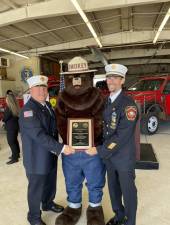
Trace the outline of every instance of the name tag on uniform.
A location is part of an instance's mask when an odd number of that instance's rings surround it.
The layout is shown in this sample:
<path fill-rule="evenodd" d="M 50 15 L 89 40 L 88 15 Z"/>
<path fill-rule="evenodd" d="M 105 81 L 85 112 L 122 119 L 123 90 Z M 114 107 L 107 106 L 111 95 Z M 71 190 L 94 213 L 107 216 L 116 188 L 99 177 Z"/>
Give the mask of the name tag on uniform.
<path fill-rule="evenodd" d="M 112 142 L 114 143 L 111 143 L 109 146 L 108 144 L 108 149 L 111 150 L 116 146 L 116 143 Z"/>
<path fill-rule="evenodd" d="M 24 114 L 24 118 L 33 117 L 33 111 L 31 110 L 29 111 L 25 111 Z"/>

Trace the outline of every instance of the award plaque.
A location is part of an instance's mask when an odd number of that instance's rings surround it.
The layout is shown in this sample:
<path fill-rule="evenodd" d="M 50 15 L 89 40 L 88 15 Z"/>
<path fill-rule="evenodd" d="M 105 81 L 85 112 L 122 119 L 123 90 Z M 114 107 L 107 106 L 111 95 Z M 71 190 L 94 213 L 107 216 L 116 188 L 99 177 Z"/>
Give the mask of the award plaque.
<path fill-rule="evenodd" d="M 77 150 L 85 150 L 93 146 L 93 121 L 92 119 L 74 118 L 68 118 L 68 124 L 67 135 L 67 139 L 68 145 Z"/>

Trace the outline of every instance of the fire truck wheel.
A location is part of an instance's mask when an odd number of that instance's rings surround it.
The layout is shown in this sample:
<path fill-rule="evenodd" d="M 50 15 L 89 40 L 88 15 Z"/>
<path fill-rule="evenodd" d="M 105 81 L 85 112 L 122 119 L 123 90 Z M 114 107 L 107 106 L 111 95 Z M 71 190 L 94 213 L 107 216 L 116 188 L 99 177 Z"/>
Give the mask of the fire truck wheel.
<path fill-rule="evenodd" d="M 157 132 L 159 125 L 159 119 L 157 114 L 153 112 L 151 112 L 147 114 L 142 116 L 141 123 L 141 133 L 151 135 L 155 134 Z"/>

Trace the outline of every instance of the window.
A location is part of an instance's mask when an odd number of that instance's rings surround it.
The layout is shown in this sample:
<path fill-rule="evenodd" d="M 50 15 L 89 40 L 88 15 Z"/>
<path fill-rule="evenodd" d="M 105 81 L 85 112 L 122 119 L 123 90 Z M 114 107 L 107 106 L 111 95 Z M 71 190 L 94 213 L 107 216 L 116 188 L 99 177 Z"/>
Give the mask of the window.
<path fill-rule="evenodd" d="M 164 80 L 165 79 L 156 79 L 154 80 L 142 80 L 138 82 L 132 86 L 127 90 L 131 91 L 154 91 L 159 90 L 160 87 Z"/>
<path fill-rule="evenodd" d="M 170 94 L 170 81 L 168 81 L 164 89 L 163 93 L 166 94 Z"/>
<path fill-rule="evenodd" d="M 101 81 L 98 81 L 96 84 L 96 88 L 98 88 L 102 90 L 108 90 L 107 84 L 105 80 Z"/>

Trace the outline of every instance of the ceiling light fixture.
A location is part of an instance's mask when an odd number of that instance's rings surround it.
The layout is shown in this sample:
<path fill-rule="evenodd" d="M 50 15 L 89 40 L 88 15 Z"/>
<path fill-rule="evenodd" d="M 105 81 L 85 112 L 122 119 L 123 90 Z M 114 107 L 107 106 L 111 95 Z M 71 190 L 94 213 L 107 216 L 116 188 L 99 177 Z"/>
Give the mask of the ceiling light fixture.
<path fill-rule="evenodd" d="M 76 1 L 78 0 L 70 0 L 80 15 L 88 27 L 93 36 L 100 48 L 102 47 L 102 45 L 95 31 L 87 17 L 83 10 L 81 8 L 78 2 Z"/>
<path fill-rule="evenodd" d="M 25 58 L 25 59 L 29 59 L 29 57 L 25 56 L 20 54 L 6 49 L 0 48 L 0 52 L 1 51 L 14 55 Z"/>
<path fill-rule="evenodd" d="M 165 16 L 157 32 L 153 41 L 154 45 L 156 43 L 159 36 L 162 31 L 170 16 L 170 9 L 169 7 L 168 11 Z"/>

